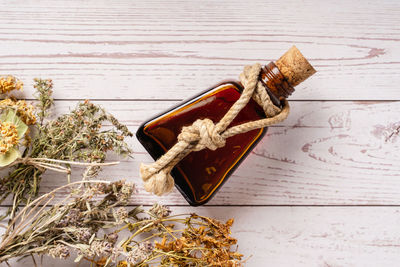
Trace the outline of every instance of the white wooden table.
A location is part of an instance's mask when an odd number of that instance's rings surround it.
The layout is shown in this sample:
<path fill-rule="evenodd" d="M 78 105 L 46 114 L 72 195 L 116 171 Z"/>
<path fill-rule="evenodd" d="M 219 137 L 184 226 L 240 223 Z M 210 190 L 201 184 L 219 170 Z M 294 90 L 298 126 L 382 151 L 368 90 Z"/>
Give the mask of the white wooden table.
<path fill-rule="evenodd" d="M 103 171 L 102 176 L 111 179 L 129 178 L 137 182 L 140 192 L 131 204 L 151 205 L 155 201 L 172 206 L 177 212 L 184 210 L 225 219 L 232 217 L 236 219 L 232 234 L 239 239 L 239 250 L 250 257 L 246 266 L 399 266 L 400 259 L 400 1 L 296 1 L 138 1 L 120 0 L 64 1 L 2 0 L 0 4 L 0 74 L 15 74 L 26 83 L 25 95 L 30 96 L 33 91 L 31 87 L 33 77 L 52 78 L 55 84 L 56 112 L 63 112 L 82 99 L 91 99 L 107 108 L 134 131 L 147 118 L 227 78 L 236 78 L 244 65 L 256 62 L 265 63 L 274 60 L 294 44 L 302 51 L 319 72 L 299 87 L 291 98 L 292 112 L 286 121 L 269 129 L 269 133 L 206 207 L 191 208 L 176 190 L 166 197 L 158 198 L 144 192 L 138 173 L 139 163 L 153 161 L 134 137 L 129 141 L 135 151 L 133 159 Z M 42 193 L 65 183 L 65 178 L 48 172 L 41 186 Z M 44 266 L 71 266 L 75 264 L 45 259 Z M 30 265 L 29 259 L 13 266 Z"/>

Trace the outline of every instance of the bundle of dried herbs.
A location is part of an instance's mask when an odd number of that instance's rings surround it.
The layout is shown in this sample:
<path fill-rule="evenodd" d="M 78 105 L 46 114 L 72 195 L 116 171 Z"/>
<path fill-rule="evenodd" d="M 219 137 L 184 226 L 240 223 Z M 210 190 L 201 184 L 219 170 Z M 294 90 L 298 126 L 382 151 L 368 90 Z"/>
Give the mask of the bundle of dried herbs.
<path fill-rule="evenodd" d="M 126 239 L 121 242 L 122 251 L 124 251 L 125 259 L 118 263 L 118 267 L 127 266 L 223 266 L 240 266 L 243 255 L 230 248 L 237 243 L 236 239 L 230 236 L 231 232 L 230 229 L 233 223 L 233 219 L 229 219 L 226 223 L 221 222 L 215 219 L 194 214 L 170 215 L 171 211 L 167 207 L 155 204 L 151 209 L 144 213 L 149 217 L 145 217 L 135 222 L 129 223 L 120 229 L 128 228 L 132 234 Z M 104 257 L 99 265 L 101 266 L 105 259 Z M 113 258 L 118 254 L 114 252 Z M 110 262 L 110 257 L 106 259 Z"/>
<path fill-rule="evenodd" d="M 47 254 L 59 258 L 67 258 L 70 254 L 70 250 L 76 249 L 79 258 L 100 252 L 98 245 L 104 244 L 105 249 L 113 247 L 111 243 L 105 243 L 110 237 L 97 237 L 98 231 L 103 228 L 112 227 L 118 224 L 119 220 L 116 216 L 117 205 L 125 205 L 134 191 L 134 185 L 123 181 L 116 182 L 98 181 L 79 181 L 58 188 L 49 193 L 42 196 L 33 201 L 25 207 L 13 218 L 6 231 L 0 244 L 0 262 L 4 262 L 10 259 L 37 254 Z M 95 185 L 76 188 L 64 199 L 46 211 L 46 207 L 53 198 L 56 192 L 76 184 L 93 184 Z M 93 200 L 94 196 L 103 195 L 100 200 Z"/>
<path fill-rule="evenodd" d="M 156 204 L 146 212 L 140 207 L 133 207 L 129 210 L 122 205 L 127 204 L 131 195 L 135 190 L 134 185 L 121 181 L 112 183 L 104 181 L 75 182 L 75 184 L 85 183 L 86 187 L 81 186 L 73 190 L 68 197 L 48 210 L 44 208 L 53 198 L 55 192 L 68 186 L 60 187 L 36 200 L 20 211 L 12 223 L 15 227 L 9 226 L 0 245 L 0 262 L 6 262 L 13 258 L 32 256 L 34 261 L 34 255 L 46 255 L 62 259 L 75 255 L 75 261 L 87 260 L 98 266 L 240 266 L 242 255 L 231 250 L 232 245 L 236 244 L 236 240 L 230 236 L 230 230 L 233 220 L 229 220 L 225 223 L 206 217 L 199 216 L 195 214 L 171 215 L 171 211 L 167 207 Z M 126 230 L 131 231 L 127 235 Z M 99 194 L 103 197 L 98 199 Z"/>
<path fill-rule="evenodd" d="M 15 90 L 21 90 L 22 82 L 12 76 L 0 78 L 0 92 L 4 99 L 0 101 L 0 167 L 9 169 L 9 173 L 0 179 L 0 204 L 11 194 L 13 204 L 3 218 L 9 215 L 13 217 L 20 204 L 27 204 L 37 196 L 42 175 L 47 169 L 64 172 L 69 176 L 71 164 L 90 166 L 90 175 L 95 176 L 106 157 L 108 150 L 123 156 L 129 155 L 131 151 L 123 139 L 133 135 L 127 128 L 102 108 L 88 101 L 79 104 L 74 110 L 55 119 L 49 119 L 50 109 L 54 102 L 52 98 L 53 85 L 51 80 L 35 79 L 36 97 L 38 101 L 36 105 L 27 104 L 25 100 L 18 100 L 10 94 Z M 108 129 L 104 129 L 104 124 L 112 124 Z"/>

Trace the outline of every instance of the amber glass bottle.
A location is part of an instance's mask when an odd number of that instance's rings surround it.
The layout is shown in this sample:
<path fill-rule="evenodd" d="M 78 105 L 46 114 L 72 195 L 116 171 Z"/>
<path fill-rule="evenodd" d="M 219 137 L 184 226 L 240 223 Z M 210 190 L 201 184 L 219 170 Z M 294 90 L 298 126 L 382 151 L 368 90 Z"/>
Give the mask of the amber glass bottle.
<path fill-rule="evenodd" d="M 177 188 L 191 205 L 201 205 L 207 202 L 234 171 L 257 143 L 266 134 L 267 128 L 262 128 L 227 138 L 225 146 L 214 151 L 207 149 L 191 153 L 178 163 L 171 173 L 174 179 Z M 219 121 L 240 96 L 243 88 L 239 82 L 227 81 L 219 84 L 165 112 L 147 121 L 141 125 L 136 134 L 138 139 L 154 159 L 158 159 L 175 144 L 183 126 L 188 126 L 198 119 L 210 118 L 215 123 Z M 280 101 L 288 96 L 294 91 L 292 87 L 316 72 L 295 47 L 293 47 L 275 63 L 272 62 L 262 68 L 259 77 L 274 104 L 280 107 Z M 250 100 L 233 121 L 229 127 L 247 122 L 265 118 L 264 110 L 254 101 Z M 280 64 L 285 71 L 281 72 L 278 67 Z"/>

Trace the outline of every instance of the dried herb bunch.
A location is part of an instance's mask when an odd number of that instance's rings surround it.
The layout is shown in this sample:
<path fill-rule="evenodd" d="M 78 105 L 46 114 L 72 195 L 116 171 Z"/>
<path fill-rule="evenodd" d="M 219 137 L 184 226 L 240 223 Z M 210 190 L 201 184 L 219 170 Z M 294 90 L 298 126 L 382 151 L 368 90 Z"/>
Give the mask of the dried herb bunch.
<path fill-rule="evenodd" d="M 240 266 L 243 255 L 230 248 L 237 243 L 236 239 L 230 236 L 231 232 L 230 229 L 233 223 L 233 219 L 229 219 L 226 223 L 210 218 L 193 214 L 170 215 L 171 211 L 167 207 L 156 204 L 149 211 L 145 212 L 148 216 L 138 220 L 137 222 L 129 223 L 120 229 L 128 228 L 132 234 L 126 239 L 120 242 L 124 252 L 125 259 L 118 263 L 118 267 L 127 266 L 234 266 Z M 104 258 L 98 265 L 103 267 Z M 112 257 L 116 258 L 115 251 Z"/>
<path fill-rule="evenodd" d="M 78 259 L 88 255 L 96 255 L 102 251 L 106 252 L 113 247 L 111 236 L 97 237 L 98 231 L 103 228 L 114 227 L 119 222 L 115 212 L 117 205 L 125 205 L 134 191 L 134 185 L 123 181 L 114 182 L 98 181 L 85 181 L 95 185 L 75 188 L 68 197 L 48 210 L 44 208 L 54 197 L 54 193 L 72 185 L 85 182 L 81 181 L 60 187 L 45 195 L 41 196 L 21 210 L 8 227 L 0 245 L 0 263 L 13 258 L 27 256 L 35 254 L 47 254 L 59 258 L 67 258 L 70 254 L 70 250 L 75 249 L 78 253 Z M 104 196 L 98 200 L 94 200 L 93 196 Z"/>
<path fill-rule="evenodd" d="M 49 120 L 50 110 L 54 102 L 52 98 L 53 85 L 51 80 L 35 79 L 36 97 L 38 102 L 35 106 L 28 104 L 23 100 L 16 100 L 9 92 L 22 89 L 22 83 L 16 78 L 10 76 L 5 78 L 0 78 L 0 90 L 4 98 L 0 103 L 1 114 L 0 121 L 0 167 L 10 169 L 9 174 L 1 178 L 0 189 L 0 204 L 11 194 L 13 203 L 6 215 L 15 216 L 18 205 L 32 201 L 37 195 L 42 174 L 49 169 L 70 174 L 70 166 L 79 162 L 89 163 L 91 176 L 96 175 L 105 159 L 108 151 L 113 151 L 117 154 L 124 156 L 129 155 L 131 151 L 123 139 L 133 135 L 127 128 L 102 108 L 88 101 L 81 103 L 72 111 L 55 119 Z M 103 125 L 112 125 L 108 129 L 104 129 Z"/>
<path fill-rule="evenodd" d="M 230 230 L 233 220 L 229 220 L 225 223 L 206 217 L 199 216 L 195 214 L 187 215 L 171 215 L 171 211 L 167 207 L 156 204 L 146 212 L 140 207 L 134 207 L 129 210 L 122 205 L 127 204 L 130 197 L 135 190 L 134 185 L 121 181 L 111 183 L 105 181 L 75 182 L 75 184 L 85 183 L 86 187 L 80 186 L 72 191 L 68 197 L 48 210 L 44 207 L 52 200 L 55 192 L 71 185 L 63 186 L 39 198 L 20 211 L 12 223 L 15 227 L 9 226 L 0 245 L 0 262 L 6 262 L 13 258 L 38 255 L 48 255 L 56 258 L 65 259 L 75 254 L 75 261 L 87 260 L 98 266 L 240 266 L 242 255 L 231 250 L 231 246 L 236 244 L 236 240 L 230 236 Z M 130 234 L 125 234 L 126 230 L 130 230 Z M 103 229 L 108 229 L 107 234 Z"/>

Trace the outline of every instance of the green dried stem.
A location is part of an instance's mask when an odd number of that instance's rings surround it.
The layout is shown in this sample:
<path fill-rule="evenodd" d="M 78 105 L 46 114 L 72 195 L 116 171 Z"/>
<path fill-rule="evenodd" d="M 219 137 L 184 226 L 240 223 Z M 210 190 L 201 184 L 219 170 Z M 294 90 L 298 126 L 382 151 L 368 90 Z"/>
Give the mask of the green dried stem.
<path fill-rule="evenodd" d="M 42 125 L 45 118 L 49 117 L 49 111 L 53 104 L 54 104 L 54 100 L 52 97 L 53 90 L 53 85 L 52 80 L 48 79 L 47 80 L 39 79 L 34 79 L 35 83 L 34 88 L 36 89 L 36 93 L 34 95 L 39 102 L 38 102 L 36 106 L 38 109 L 37 115 L 40 121 L 41 126 Z"/>

